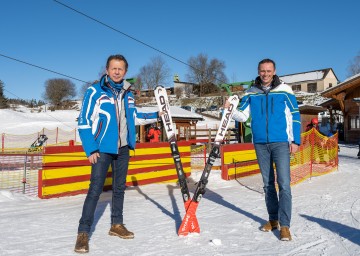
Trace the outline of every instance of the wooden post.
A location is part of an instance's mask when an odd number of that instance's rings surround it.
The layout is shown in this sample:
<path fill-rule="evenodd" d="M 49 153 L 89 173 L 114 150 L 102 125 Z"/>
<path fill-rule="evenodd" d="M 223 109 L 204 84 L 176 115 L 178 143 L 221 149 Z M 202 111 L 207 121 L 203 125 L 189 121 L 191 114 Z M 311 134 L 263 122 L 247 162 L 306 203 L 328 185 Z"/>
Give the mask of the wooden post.
<path fill-rule="evenodd" d="M 211 143 L 212 142 L 211 139 L 211 128 L 209 128 L 208 133 L 208 140 L 209 138 L 208 147 L 208 152 L 210 153 L 212 148 Z"/>
<path fill-rule="evenodd" d="M 144 125 L 140 125 L 140 132 L 139 137 L 140 143 L 144 143 L 145 141 L 145 129 Z"/>

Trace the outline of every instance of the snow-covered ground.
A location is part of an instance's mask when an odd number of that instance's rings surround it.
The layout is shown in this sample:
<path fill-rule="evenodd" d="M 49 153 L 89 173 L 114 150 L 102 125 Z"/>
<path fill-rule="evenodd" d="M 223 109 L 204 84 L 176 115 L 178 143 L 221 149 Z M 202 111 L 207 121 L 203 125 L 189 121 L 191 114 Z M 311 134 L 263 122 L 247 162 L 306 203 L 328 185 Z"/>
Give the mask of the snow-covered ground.
<path fill-rule="evenodd" d="M 102 193 L 96 212 L 94 226 L 90 241 L 90 255 L 313 255 L 360 255 L 360 160 L 356 155 L 358 151 L 357 145 L 341 145 L 339 156 L 339 170 L 329 174 L 307 180 L 293 187 L 293 216 L 291 230 L 294 241 L 288 242 L 278 241 L 279 231 L 264 233 L 258 229 L 267 219 L 263 193 L 241 185 L 241 180 L 225 181 L 221 179 L 219 170 L 211 171 L 207 191 L 198 208 L 197 215 L 201 230 L 200 235 L 192 234 L 186 237 L 177 237 L 177 230 L 184 215 L 184 209 L 178 185 L 174 184 L 155 184 L 137 187 L 129 187 L 126 192 L 124 217 L 127 228 L 135 233 L 135 240 L 124 240 L 109 235 L 111 192 Z M 85 195 L 43 200 L 12 193 L 2 190 L 0 194 L 0 255 L 25 255 L 29 256 L 62 255 L 76 255 L 73 251 L 75 243 L 78 223 Z M 189 188 L 193 191 L 195 182 L 200 178 L 201 172 L 193 172 L 189 180 Z M 26 122 L 30 130 L 34 123 L 24 120 L 22 133 L 27 134 Z M 5 125 L 9 118 L 1 111 L 1 126 Z"/>
<path fill-rule="evenodd" d="M 79 111 L 73 110 L 59 110 L 53 112 L 49 110 L 45 112 L 32 111 L 27 108 L 23 106 L 18 106 L 16 111 L 9 109 L 0 109 L 0 118 L 1 122 L 0 127 L 0 133 L 6 133 L 16 135 L 22 135 L 36 133 L 40 131 L 44 128 L 51 130 L 58 128 L 67 131 L 77 128 L 77 124 L 76 119 L 79 115 Z"/>

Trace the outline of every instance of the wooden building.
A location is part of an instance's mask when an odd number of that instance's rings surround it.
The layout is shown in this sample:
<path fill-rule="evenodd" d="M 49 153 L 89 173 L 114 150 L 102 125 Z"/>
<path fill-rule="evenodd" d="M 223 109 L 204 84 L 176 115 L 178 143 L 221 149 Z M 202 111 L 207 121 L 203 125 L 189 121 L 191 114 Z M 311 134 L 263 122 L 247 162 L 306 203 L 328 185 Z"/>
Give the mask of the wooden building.
<path fill-rule="evenodd" d="M 319 105 L 328 109 L 330 114 L 330 121 L 334 122 L 333 114 L 335 110 L 340 110 L 343 114 L 344 124 L 343 122 L 344 138 L 343 137 L 344 142 L 354 143 L 358 143 L 360 139 L 360 78 L 360 73 L 347 79 L 335 87 L 330 88 L 320 94 L 324 97 L 332 99 Z"/>
<path fill-rule="evenodd" d="M 322 106 L 304 105 L 300 104 L 302 105 L 299 105 L 299 109 L 301 121 L 301 132 L 305 132 L 306 130 L 307 125 L 310 123 L 312 118 L 317 118 L 319 113 L 327 110 L 323 107 Z"/>
<path fill-rule="evenodd" d="M 196 129 L 197 122 L 203 120 L 203 116 L 186 110 L 176 106 L 170 106 L 170 110 L 172 117 L 174 126 L 176 127 L 176 137 L 178 141 L 182 140 L 186 140 L 186 134 L 191 134 L 190 131 Z M 137 142 L 147 142 L 146 135 L 150 125 L 142 125 L 136 127 L 137 133 Z M 159 108 L 155 107 L 137 107 L 139 112 L 157 112 Z M 161 137 L 160 141 L 167 141 L 165 131 L 162 124 L 162 121 L 158 121 L 157 125 L 161 131 Z"/>

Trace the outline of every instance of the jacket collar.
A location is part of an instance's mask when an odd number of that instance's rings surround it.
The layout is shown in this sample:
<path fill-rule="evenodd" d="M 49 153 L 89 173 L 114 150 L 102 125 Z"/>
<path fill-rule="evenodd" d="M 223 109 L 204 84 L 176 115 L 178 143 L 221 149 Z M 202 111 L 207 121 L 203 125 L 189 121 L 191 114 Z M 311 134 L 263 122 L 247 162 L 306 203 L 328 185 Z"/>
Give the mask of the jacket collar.
<path fill-rule="evenodd" d="M 276 74 L 275 76 L 274 74 L 273 79 L 270 85 L 270 90 L 274 89 L 275 88 L 281 84 L 282 83 L 280 79 Z M 262 88 L 260 76 L 258 76 L 255 80 L 254 84 L 258 89 L 263 90 Z"/>

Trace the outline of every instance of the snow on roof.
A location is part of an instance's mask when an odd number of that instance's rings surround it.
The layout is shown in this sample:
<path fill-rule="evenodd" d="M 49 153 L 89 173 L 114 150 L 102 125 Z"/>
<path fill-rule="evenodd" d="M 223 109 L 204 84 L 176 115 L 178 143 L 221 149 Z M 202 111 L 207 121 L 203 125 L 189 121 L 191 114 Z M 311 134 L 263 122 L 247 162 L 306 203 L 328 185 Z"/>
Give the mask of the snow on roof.
<path fill-rule="evenodd" d="M 196 119 L 203 120 L 203 116 L 186 110 L 181 108 L 182 107 L 174 106 L 170 106 L 170 110 L 172 117 L 185 118 Z M 138 112 L 146 112 L 144 113 L 153 112 L 159 112 L 158 107 L 154 106 L 142 107 L 138 107 L 138 106 L 136 107 Z"/>
<path fill-rule="evenodd" d="M 337 85 L 340 85 L 346 82 L 354 79 L 358 77 L 360 77 L 360 73 L 357 74 L 346 79 L 342 82 L 339 84 Z"/>
<path fill-rule="evenodd" d="M 280 79 L 286 83 L 293 83 L 305 81 L 318 80 L 323 78 L 325 74 L 326 70 L 325 68 L 324 70 L 320 70 L 307 72 L 295 74 L 290 75 L 280 76 Z"/>

